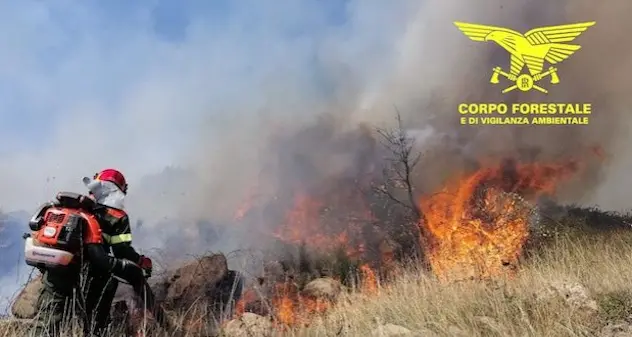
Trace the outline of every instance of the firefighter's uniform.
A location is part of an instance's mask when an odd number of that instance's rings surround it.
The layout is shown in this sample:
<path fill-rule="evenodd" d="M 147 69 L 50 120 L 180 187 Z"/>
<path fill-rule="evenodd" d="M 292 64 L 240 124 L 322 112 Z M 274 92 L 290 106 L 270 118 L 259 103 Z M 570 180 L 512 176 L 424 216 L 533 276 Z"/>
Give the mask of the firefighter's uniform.
<path fill-rule="evenodd" d="M 45 270 L 43 277 L 44 286 L 38 301 L 38 313 L 36 329 L 36 336 L 58 336 L 58 331 L 73 319 L 82 318 L 84 322 L 84 334 L 89 336 L 102 334 L 108 323 L 111 305 L 119 282 L 112 276 L 122 258 L 139 264 L 141 257 L 131 245 L 132 237 L 129 218 L 124 211 L 104 206 L 99 206 L 94 213 L 100 227 L 100 240 L 94 239 L 89 239 L 91 244 L 99 244 L 106 253 L 112 252 L 114 257 L 96 255 L 98 259 L 106 259 L 106 261 L 93 261 L 95 254 L 83 254 L 85 261 L 64 270 Z"/>

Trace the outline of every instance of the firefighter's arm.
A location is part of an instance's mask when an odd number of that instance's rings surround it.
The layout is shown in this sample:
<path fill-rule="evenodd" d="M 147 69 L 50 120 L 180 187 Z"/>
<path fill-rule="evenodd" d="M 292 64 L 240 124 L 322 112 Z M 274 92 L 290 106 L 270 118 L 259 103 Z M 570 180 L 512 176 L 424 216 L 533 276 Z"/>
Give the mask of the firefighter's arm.
<path fill-rule="evenodd" d="M 117 263 L 115 258 L 111 257 L 104 248 L 103 241 L 102 231 L 97 219 L 92 214 L 82 213 L 82 215 L 86 221 L 86 227 L 83 233 L 83 241 L 88 259 L 94 267 L 104 272 L 112 272 Z"/>
<path fill-rule="evenodd" d="M 94 244 L 88 244 L 85 246 L 87 255 L 89 260 L 93 266 L 103 272 L 110 273 L 114 270 L 117 264 L 117 259 L 113 257 L 108 255 L 102 244 L 92 243 Z"/>
<path fill-rule="evenodd" d="M 132 234 L 127 216 L 125 216 L 122 222 L 114 227 L 120 229 L 123 234 L 114 236 L 112 237 L 118 237 L 122 238 L 120 242 L 110 239 L 112 251 L 117 258 L 127 259 L 139 265 L 144 270 L 147 277 L 151 277 L 153 270 L 153 263 L 150 258 L 140 254 L 136 251 L 132 245 Z"/>
<path fill-rule="evenodd" d="M 124 279 L 134 286 L 141 286 L 144 282 L 144 275 L 142 269 L 136 264 L 128 260 L 117 258 L 110 256 L 104 247 L 102 232 L 97 220 L 92 215 L 84 214 L 88 224 L 83 238 L 88 259 L 95 268 L 105 273 L 111 273 Z"/>
<path fill-rule="evenodd" d="M 121 214 L 113 225 L 114 230 L 111 235 L 103 235 L 104 239 L 112 248 L 115 257 L 128 259 L 135 263 L 139 263 L 141 259 L 141 255 L 132 247 L 132 237 L 131 228 L 128 216 L 125 214 Z"/>
<path fill-rule="evenodd" d="M 89 259 L 93 266 L 105 273 L 110 273 L 125 280 L 135 287 L 142 286 L 145 281 L 145 276 L 141 268 L 136 264 L 126 259 L 119 259 L 108 255 L 108 254 L 104 248 L 103 244 L 86 244 L 86 251 Z"/>

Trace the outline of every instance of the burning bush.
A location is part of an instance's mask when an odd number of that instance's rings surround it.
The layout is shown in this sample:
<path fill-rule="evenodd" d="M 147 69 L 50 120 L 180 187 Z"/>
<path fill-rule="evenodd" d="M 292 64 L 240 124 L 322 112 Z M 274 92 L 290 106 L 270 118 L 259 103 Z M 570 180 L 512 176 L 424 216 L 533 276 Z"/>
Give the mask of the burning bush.
<path fill-rule="evenodd" d="M 539 237 L 540 199 L 545 196 L 555 196 L 559 185 L 574 177 L 585 168 L 584 162 L 576 158 L 554 162 L 538 161 L 536 157 L 480 161 L 475 165 L 464 166 L 461 174 L 454 174 L 438 191 L 416 187 L 424 177 L 424 159 L 415 141 L 404 129 L 398 115 L 396 129 L 368 130 L 365 126 L 348 133 L 323 132 L 332 125 L 320 125 L 278 142 L 283 176 L 276 179 L 276 194 L 263 198 L 264 193 L 251 193 L 242 207 L 237 210 L 236 218 L 248 225 L 251 214 L 266 214 L 256 221 L 273 240 L 276 251 L 269 259 L 281 262 L 283 277 L 268 280 L 268 290 L 252 296 L 244 296 L 244 302 L 266 297 L 266 306 L 282 323 L 305 322 L 298 310 L 308 315 L 319 313 L 328 305 L 315 304 L 301 296 L 301 291 L 312 279 L 326 277 L 339 281 L 346 286 L 368 292 L 377 292 L 377 285 L 388 281 L 389 272 L 394 266 L 414 262 L 428 268 L 441 279 L 486 278 L 516 270 L 526 247 Z M 323 169 L 323 162 L 344 156 L 347 166 Z M 292 307 L 293 314 L 282 313 Z"/>
<path fill-rule="evenodd" d="M 525 201 L 523 197 L 531 199 L 546 193 L 554 193 L 556 185 L 580 169 L 574 160 L 559 164 L 519 164 L 512 160 L 505 160 L 499 165 L 482 169 L 450 183 L 440 192 L 424 198 L 420 201 L 424 216 L 420 225 L 424 227 L 429 236 L 428 255 L 433 272 L 444 277 L 490 277 L 516 265 L 527 240 L 535 218 L 535 207 Z"/>

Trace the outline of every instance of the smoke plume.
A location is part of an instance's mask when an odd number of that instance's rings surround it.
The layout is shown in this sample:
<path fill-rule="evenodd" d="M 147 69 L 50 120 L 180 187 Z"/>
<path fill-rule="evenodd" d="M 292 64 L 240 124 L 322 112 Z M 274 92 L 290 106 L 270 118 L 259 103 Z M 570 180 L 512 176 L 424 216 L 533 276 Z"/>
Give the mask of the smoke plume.
<path fill-rule="evenodd" d="M 318 49 L 320 70 L 334 78 L 330 84 L 334 94 L 319 100 L 309 90 L 277 92 L 265 89 L 266 103 L 258 120 L 235 122 L 243 132 L 235 133 L 227 127 L 224 142 L 202 141 L 200 151 L 209 154 L 200 157 L 201 171 L 209 172 L 209 187 L 201 190 L 200 208 L 217 215 L 237 208 L 251 187 L 268 183 L 278 190 L 292 189 L 288 171 L 304 175 L 305 165 L 296 165 L 297 157 L 311 165 L 311 180 L 356 172 L 357 157 L 364 154 L 358 146 L 340 147 L 333 139 L 360 126 L 394 126 L 395 109 L 400 110 L 407 128 L 431 132 L 420 148 L 425 155 L 419 166 L 419 183 L 427 192 L 439 187 L 450 174 L 461 171 L 482 160 L 512 157 L 525 161 L 555 160 L 562 157 L 575 158 L 588 162 L 588 168 L 560 196 L 564 201 L 594 203 L 613 208 L 623 207 L 620 196 L 605 192 L 604 187 L 626 178 L 616 169 L 623 166 L 627 156 L 621 146 L 627 143 L 627 109 L 631 99 L 625 92 L 629 89 L 626 80 L 632 69 L 626 56 L 632 47 L 624 42 L 628 24 L 624 14 L 630 5 L 622 0 L 596 5 L 587 1 L 532 1 L 508 3 L 501 1 L 487 0 L 471 4 L 455 1 L 427 1 L 416 7 L 411 7 L 395 22 L 374 17 L 373 26 L 389 26 L 393 33 L 382 41 L 382 33 L 370 40 L 375 47 L 383 45 L 390 48 L 376 48 L 359 59 L 353 54 L 340 52 L 341 36 L 332 33 Z M 547 96 L 537 92 L 501 94 L 499 88 L 488 83 L 492 68 L 498 65 L 508 67 L 509 55 L 497 45 L 471 42 L 454 26 L 453 20 L 501 26 L 524 32 L 536 27 L 588 21 L 598 22 L 575 40 L 583 48 L 559 65 L 561 81 Z M 458 126 L 457 104 L 465 102 L 547 102 L 592 103 L 593 112 L 589 126 Z M 290 134 L 285 146 L 270 151 L 266 146 L 273 135 Z M 216 205 L 208 205 L 209 193 L 224 197 Z M 597 149 L 609 155 L 605 161 L 598 160 L 594 153 Z M 328 121 L 311 121 L 303 117 L 324 116 Z M 285 112 L 296 115 L 286 120 L 277 119 Z M 266 88 L 274 88 L 278 81 L 276 77 Z M 320 125 L 320 135 L 314 131 L 314 125 Z M 234 179 L 223 179 L 228 176 L 240 176 Z"/>

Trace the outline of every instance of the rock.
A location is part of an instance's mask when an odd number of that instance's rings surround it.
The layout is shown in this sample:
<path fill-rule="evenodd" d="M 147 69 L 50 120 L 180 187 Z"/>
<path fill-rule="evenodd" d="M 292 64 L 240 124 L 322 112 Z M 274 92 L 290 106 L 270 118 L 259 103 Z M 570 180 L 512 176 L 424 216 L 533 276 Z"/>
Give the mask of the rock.
<path fill-rule="evenodd" d="M 379 325 L 376 329 L 372 331 L 372 336 L 379 337 L 396 337 L 413 336 L 413 332 L 406 328 L 398 325 L 390 324 L 383 325 Z"/>
<path fill-rule="evenodd" d="M 134 291 L 131 285 L 121 282 L 120 281 L 113 301 L 112 312 L 112 317 L 125 318 L 130 313 L 136 309 L 142 307 L 142 300 Z M 155 275 L 147 280 L 154 294 L 157 303 L 164 303 L 167 295 L 167 290 L 169 285 L 167 277 L 163 275 L 157 276 Z"/>
<path fill-rule="evenodd" d="M 196 303 L 204 302 L 218 311 L 223 311 L 241 296 L 243 285 L 243 280 L 240 274 L 235 271 L 229 270 L 225 256 L 221 254 L 213 254 L 190 262 L 160 277 L 155 277 L 149 280 L 149 284 L 154 292 L 157 302 L 162 304 L 168 310 L 186 310 Z M 121 292 L 121 297 L 130 298 L 129 290 L 125 293 Z"/>
<path fill-rule="evenodd" d="M 319 299 L 326 299 L 331 301 L 335 301 L 338 297 L 342 291 L 342 286 L 340 282 L 333 279 L 325 277 L 326 278 L 320 278 L 313 280 L 307 284 L 304 288 L 302 292 L 304 296 L 311 297 Z"/>
<path fill-rule="evenodd" d="M 244 313 L 240 318 L 229 321 L 225 326 L 223 330 L 224 336 L 229 337 L 251 337 L 249 336 L 268 337 L 273 336 L 274 329 L 271 321 L 264 317 L 251 313 Z"/>
<path fill-rule="evenodd" d="M 557 298 L 562 299 L 572 308 L 582 310 L 587 313 L 596 313 L 599 309 L 597 302 L 590 296 L 589 290 L 582 285 L 576 282 L 563 282 L 560 281 L 552 283 L 547 287 L 536 294 L 536 299 L 545 301 Z"/>
<path fill-rule="evenodd" d="M 228 274 L 227 260 L 223 254 L 214 254 L 189 263 L 177 269 L 168 281 L 168 287 L 165 299 L 165 303 L 169 306 L 181 308 L 185 308 L 202 299 L 208 298 L 210 294 L 214 292 L 217 284 Z"/>
<path fill-rule="evenodd" d="M 154 294 L 157 302 L 162 303 L 166 300 L 167 296 L 167 292 L 169 287 L 169 282 L 168 282 L 170 278 L 163 274 L 164 275 L 155 275 L 147 280 Z"/>
<path fill-rule="evenodd" d="M 30 319 L 34 318 L 37 312 L 37 301 L 40 294 L 43 289 L 42 277 L 39 275 L 30 281 L 17 296 L 11 307 L 11 312 L 14 317 L 21 319 Z"/>
<path fill-rule="evenodd" d="M 223 254 L 213 254 L 190 262 L 168 274 L 162 284 L 158 281 L 157 285 L 165 295 L 161 304 L 166 310 L 185 314 L 181 316 L 188 334 L 197 335 L 211 334 L 219 328 L 217 323 L 232 317 L 234 303 L 239 300 L 242 292 L 243 280 L 240 274 L 228 269 L 227 260 Z"/>

